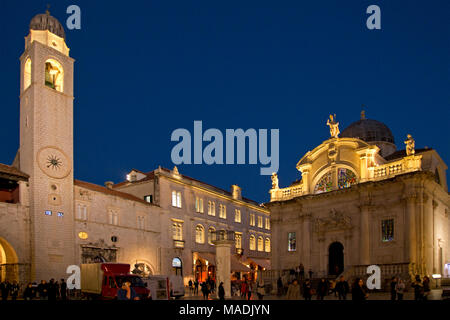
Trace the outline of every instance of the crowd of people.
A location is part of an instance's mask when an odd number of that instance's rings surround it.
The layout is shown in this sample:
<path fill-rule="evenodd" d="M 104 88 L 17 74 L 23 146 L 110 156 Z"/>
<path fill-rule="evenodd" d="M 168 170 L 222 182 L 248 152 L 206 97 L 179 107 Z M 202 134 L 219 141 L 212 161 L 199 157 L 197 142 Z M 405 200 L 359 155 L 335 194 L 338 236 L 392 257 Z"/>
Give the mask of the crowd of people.
<path fill-rule="evenodd" d="M 20 297 L 20 292 L 23 300 L 31 300 L 35 299 L 55 301 L 56 300 L 66 300 L 68 296 L 67 284 L 64 279 L 61 279 L 59 283 L 56 279 L 52 279 L 48 282 L 42 280 L 39 284 L 35 283 L 28 283 L 21 291 L 21 287 L 17 281 L 10 282 L 7 280 L 0 283 L 0 290 L 1 298 L 4 302 L 9 299 L 16 300 Z"/>

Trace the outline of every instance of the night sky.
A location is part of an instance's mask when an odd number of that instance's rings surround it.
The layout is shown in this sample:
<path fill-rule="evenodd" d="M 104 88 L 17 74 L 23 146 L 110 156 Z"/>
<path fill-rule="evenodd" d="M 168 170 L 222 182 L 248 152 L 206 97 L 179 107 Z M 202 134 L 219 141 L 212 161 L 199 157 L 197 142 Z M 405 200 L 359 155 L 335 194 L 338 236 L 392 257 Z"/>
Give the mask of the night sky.
<path fill-rule="evenodd" d="M 121 182 L 132 167 L 147 172 L 161 166 L 172 168 L 170 153 L 175 143 L 170 141 L 171 132 L 180 127 L 193 132 L 193 120 L 203 120 L 203 129 L 218 128 L 225 134 L 225 129 L 250 128 L 280 129 L 280 186 L 284 187 L 301 176 L 294 167 L 300 158 L 330 136 L 326 121 L 329 113 L 336 113 L 341 130 L 360 118 L 361 105 L 365 105 L 366 116 L 383 122 L 391 128 L 398 148 L 403 149 L 407 132 L 416 139 L 416 148 L 429 147 L 436 149 L 444 161 L 450 163 L 449 121 L 450 81 L 450 1 L 189 1 L 52 1 L 50 11 L 65 27 L 67 5 L 78 4 L 82 11 L 81 30 L 66 30 L 67 43 L 75 60 L 74 141 L 75 178 L 103 185 L 104 181 Z M 19 144 L 19 58 L 23 51 L 29 23 L 34 15 L 45 12 L 47 1 L 2 1 L 0 5 L 1 49 L 1 87 L 0 162 L 11 165 Z M 271 185 L 270 176 L 259 176 L 261 165 L 203 165 L 178 165 L 181 173 L 228 190 L 231 184 L 241 185 L 244 196 L 260 202 L 268 201 L 268 191 Z M 366 8 L 373 3 L 381 7 L 381 30 L 367 30 L 366 25 Z"/>

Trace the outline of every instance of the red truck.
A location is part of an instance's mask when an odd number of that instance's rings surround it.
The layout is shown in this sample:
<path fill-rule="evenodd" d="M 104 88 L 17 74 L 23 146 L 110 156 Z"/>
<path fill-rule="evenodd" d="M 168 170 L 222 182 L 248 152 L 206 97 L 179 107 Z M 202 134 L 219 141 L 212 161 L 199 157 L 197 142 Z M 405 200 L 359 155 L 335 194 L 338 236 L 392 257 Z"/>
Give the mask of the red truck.
<path fill-rule="evenodd" d="M 125 281 L 129 281 L 140 299 L 147 299 L 150 291 L 142 280 L 140 276 L 130 273 L 130 265 L 121 263 L 93 263 L 89 264 L 81 264 L 81 290 L 84 295 L 91 299 L 115 299 L 117 296 L 117 292 Z"/>

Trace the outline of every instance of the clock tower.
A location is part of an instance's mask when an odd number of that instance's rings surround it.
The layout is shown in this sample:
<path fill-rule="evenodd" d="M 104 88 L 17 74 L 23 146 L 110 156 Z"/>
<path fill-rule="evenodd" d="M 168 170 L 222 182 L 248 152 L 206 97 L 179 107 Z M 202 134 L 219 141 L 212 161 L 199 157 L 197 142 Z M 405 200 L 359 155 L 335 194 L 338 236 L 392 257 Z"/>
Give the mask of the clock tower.
<path fill-rule="evenodd" d="M 65 271 L 68 266 L 76 263 L 75 254 L 73 176 L 73 69 L 74 60 L 69 55 L 69 49 L 66 44 L 64 29 L 58 20 L 48 12 L 37 15 L 30 22 L 29 33 L 25 38 L 25 50 L 20 59 L 21 65 L 20 98 L 20 145 L 18 159 L 20 170 L 30 175 L 29 182 L 31 234 L 31 279 L 37 281 L 66 277 Z"/>

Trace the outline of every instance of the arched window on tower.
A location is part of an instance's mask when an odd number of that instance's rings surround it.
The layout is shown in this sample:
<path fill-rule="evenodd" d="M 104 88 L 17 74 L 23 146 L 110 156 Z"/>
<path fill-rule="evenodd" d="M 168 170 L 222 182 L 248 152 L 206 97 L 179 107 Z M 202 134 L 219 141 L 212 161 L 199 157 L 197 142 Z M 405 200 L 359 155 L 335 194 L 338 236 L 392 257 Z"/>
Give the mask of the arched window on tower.
<path fill-rule="evenodd" d="M 31 84 L 31 60 L 32 59 L 28 58 L 25 63 L 24 68 L 23 90 L 26 90 Z"/>
<path fill-rule="evenodd" d="M 60 63 L 53 59 L 48 59 L 45 63 L 45 85 L 60 92 L 63 92 L 63 82 L 64 74 L 63 69 Z"/>

